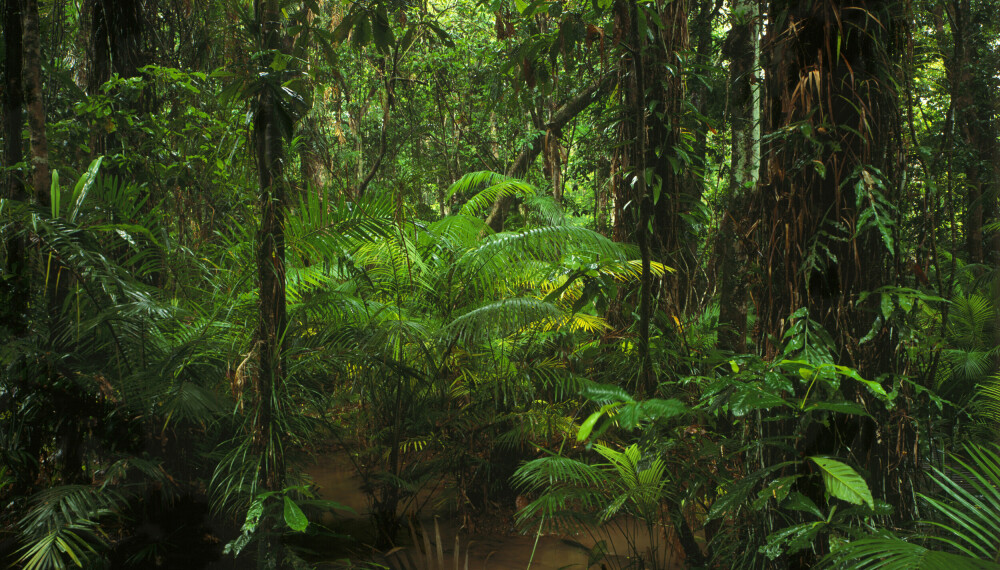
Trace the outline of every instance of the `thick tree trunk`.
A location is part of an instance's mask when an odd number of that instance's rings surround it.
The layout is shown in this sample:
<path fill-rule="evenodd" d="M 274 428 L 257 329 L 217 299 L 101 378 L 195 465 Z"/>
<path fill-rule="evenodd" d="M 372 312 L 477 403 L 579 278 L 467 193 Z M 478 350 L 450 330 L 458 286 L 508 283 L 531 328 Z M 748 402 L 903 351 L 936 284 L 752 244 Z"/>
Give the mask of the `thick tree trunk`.
<path fill-rule="evenodd" d="M 46 131 L 46 118 L 42 87 L 38 7 L 37 0 L 24 0 L 23 25 L 23 39 L 24 61 L 23 74 L 24 96 L 28 117 L 32 180 L 32 188 L 38 203 L 46 207 L 50 204 L 51 177 L 49 163 L 49 155 Z"/>
<path fill-rule="evenodd" d="M 838 336 L 841 363 L 884 372 L 885 358 L 893 352 L 890 347 L 867 348 L 856 343 L 870 328 L 874 317 L 854 305 L 860 292 L 873 290 L 892 281 L 888 253 L 876 228 L 844 235 L 844 228 L 857 228 L 857 219 L 877 193 L 892 201 L 901 164 L 897 141 L 898 120 L 887 45 L 895 21 L 889 12 L 870 12 L 863 0 L 845 0 L 833 3 L 784 0 L 772 6 L 772 21 L 783 23 L 784 28 L 772 28 L 767 84 L 766 117 L 767 129 L 772 135 L 760 196 L 761 229 L 766 233 L 763 245 L 767 273 L 755 297 L 760 304 L 760 345 L 770 357 L 780 348 L 774 344 L 788 327 L 787 317 L 799 307 L 809 307 L 812 317 Z M 887 178 L 880 180 L 870 167 L 878 168 Z M 828 256 L 816 247 L 829 248 Z M 855 185 L 862 195 L 855 199 Z"/>
<path fill-rule="evenodd" d="M 87 0 L 85 5 L 88 10 L 91 34 L 88 44 L 89 73 L 87 79 L 87 91 L 94 95 L 116 73 L 123 78 L 138 77 L 140 68 L 148 63 L 145 42 L 145 19 L 142 0 Z M 118 151 L 123 143 L 116 134 L 95 130 L 91 144 L 94 154 L 110 154 Z M 139 113 L 148 112 L 150 105 L 148 98 L 144 94 L 132 112 Z M 114 172 L 114 165 L 109 164 L 109 168 Z M 152 205 L 153 199 L 147 202 Z"/>
<path fill-rule="evenodd" d="M 896 326 L 882 326 L 877 295 L 861 304 L 860 294 L 894 284 L 894 276 L 899 274 L 879 228 L 861 218 L 866 209 L 880 208 L 879 216 L 892 217 L 885 204 L 897 204 L 903 163 L 899 140 L 899 120 L 893 57 L 902 10 L 861 0 L 810 2 L 783 0 L 771 3 L 765 109 L 768 138 L 767 162 L 754 213 L 759 217 L 762 278 L 752 295 L 758 308 L 757 348 L 769 359 L 781 354 L 783 334 L 794 324 L 791 315 L 801 307 L 831 335 L 833 363 L 853 367 L 865 378 L 875 379 L 893 371 L 897 352 Z M 850 452 L 848 458 L 869 473 L 872 492 L 903 510 L 910 503 L 911 483 L 892 475 L 893 468 L 913 459 L 899 453 L 912 448 L 912 433 L 905 429 L 878 436 L 878 425 L 908 425 L 903 408 L 890 411 L 875 403 L 869 407 L 875 419 L 835 415 L 828 426 L 813 422 L 797 442 L 796 457 Z M 847 400 L 871 401 L 859 382 L 843 382 L 839 394 Z M 790 432 L 789 426 L 772 423 L 767 430 Z M 789 458 L 775 449 L 771 462 Z M 815 497 L 822 491 L 808 487 L 802 491 Z M 867 343 L 859 341 L 875 329 Z M 804 396 L 805 386 L 795 395 Z"/>
<path fill-rule="evenodd" d="M 625 60 L 629 59 L 633 51 L 642 50 L 644 61 L 642 71 L 648 110 L 652 109 L 644 134 L 633 132 L 635 121 L 622 121 L 618 135 L 621 142 L 615 149 L 613 187 L 614 206 L 613 235 L 617 241 L 638 242 L 635 232 L 642 197 L 638 193 L 638 176 L 649 179 L 653 203 L 651 248 L 653 259 L 679 270 L 662 279 L 661 300 L 671 314 L 683 314 L 688 297 L 688 279 L 695 269 L 693 246 L 697 241 L 683 217 L 690 209 L 697 191 L 690 178 L 690 169 L 687 161 L 676 149 L 685 146 L 682 108 L 686 96 L 683 79 L 683 59 L 677 55 L 688 49 L 687 0 L 676 0 L 668 3 L 658 3 L 647 16 L 649 21 L 638 45 L 625 47 Z M 636 17 L 636 7 L 626 2 L 615 2 L 615 23 L 618 30 L 626 29 Z M 624 63 L 619 69 L 619 84 L 627 84 L 630 65 Z M 640 138 L 644 144 L 643 156 L 637 155 Z M 639 169 L 639 163 L 646 164 L 645 168 Z M 656 41 L 649 41 L 651 32 Z"/>

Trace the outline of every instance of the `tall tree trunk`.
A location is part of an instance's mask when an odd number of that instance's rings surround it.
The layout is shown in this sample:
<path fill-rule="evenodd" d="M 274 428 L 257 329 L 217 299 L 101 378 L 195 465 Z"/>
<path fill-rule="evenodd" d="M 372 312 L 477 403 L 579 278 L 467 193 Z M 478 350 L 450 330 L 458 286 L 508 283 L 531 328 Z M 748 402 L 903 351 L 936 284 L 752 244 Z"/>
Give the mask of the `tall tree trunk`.
<path fill-rule="evenodd" d="M 688 0 L 674 0 L 658 4 L 659 25 L 653 24 L 658 36 L 656 59 L 645 63 L 645 71 L 651 80 L 647 80 L 648 88 L 657 94 L 650 103 L 656 110 L 655 117 L 663 117 L 650 123 L 648 152 L 650 165 L 655 165 L 653 184 L 660 184 L 658 200 L 654 194 L 654 241 L 658 260 L 678 270 L 663 277 L 665 307 L 670 314 L 679 315 L 684 313 L 693 290 L 688 286 L 697 270 L 695 245 L 697 240 L 692 228 L 684 216 L 692 210 L 692 205 L 700 199 L 700 184 L 695 184 L 692 175 L 692 166 L 679 150 L 686 146 L 684 131 L 698 130 L 685 123 L 682 110 L 687 96 L 684 80 L 684 59 L 679 55 L 689 50 L 688 15 Z M 669 71 L 664 74 L 661 70 L 665 68 Z"/>
<path fill-rule="evenodd" d="M 893 200 L 901 164 L 898 141 L 898 120 L 888 50 L 895 19 L 886 7 L 872 13 L 864 0 L 831 2 L 780 0 L 772 4 L 766 110 L 767 131 L 772 134 L 768 153 L 769 158 L 759 198 L 765 242 L 764 261 L 768 274 L 757 293 L 761 318 L 760 345 L 770 357 L 780 348 L 774 344 L 788 327 L 787 317 L 799 307 L 809 307 L 813 318 L 838 335 L 838 348 L 843 363 L 877 372 L 885 371 L 883 356 L 856 343 L 871 327 L 873 317 L 854 305 L 860 292 L 873 290 L 892 281 L 888 255 L 878 228 L 857 226 L 858 217 L 876 195 Z M 843 228 L 857 228 L 852 236 Z M 881 178 L 871 167 L 885 174 Z"/>
<path fill-rule="evenodd" d="M 971 263 L 981 264 L 990 261 L 991 254 L 984 238 L 983 225 L 996 214 L 997 188 L 992 185 L 995 178 L 994 171 L 1000 168 L 994 161 L 998 124 L 994 117 L 998 101 L 995 71 L 986 63 L 992 60 L 989 33 L 984 27 L 984 23 L 989 21 L 991 7 L 968 0 L 953 0 L 944 3 L 951 26 L 952 49 L 945 62 L 956 133 L 961 144 L 956 147 L 957 160 L 965 176 L 966 217 L 965 222 L 966 249 Z"/>
<path fill-rule="evenodd" d="M 5 57 L 3 73 L 2 96 L 3 130 L 4 143 L 3 154 L 3 165 L 9 168 L 0 181 L 4 198 L 23 202 L 27 200 L 22 173 L 12 167 L 24 160 L 22 133 L 24 125 L 24 98 L 22 82 L 22 18 L 20 0 L 4 0 L 2 17 Z M 5 328 L 14 336 L 23 335 L 27 329 L 27 313 L 29 294 L 28 270 L 26 245 L 23 239 L 10 233 L 4 236 L 5 257 L 3 271 L 10 278 L 0 280 L 0 298 L 4 299 L 0 314 L 0 327 Z"/>
<path fill-rule="evenodd" d="M 255 104 L 254 137 L 259 183 L 260 226 L 257 235 L 257 269 L 259 285 L 259 302 L 258 323 L 254 339 L 259 365 L 255 389 L 256 406 L 253 427 L 254 447 L 263 463 L 259 472 L 259 484 L 263 490 L 275 491 L 284 488 L 285 470 L 282 435 L 279 425 L 283 412 L 285 363 L 284 358 L 284 341 L 287 328 L 284 226 L 285 222 L 285 183 L 283 179 L 283 136 L 278 121 L 278 85 L 271 84 L 261 89 Z M 259 49 L 265 54 L 282 48 L 280 14 L 277 0 L 257 0 L 255 6 L 261 33 Z M 280 565 L 281 554 L 273 549 L 280 545 L 274 536 L 262 542 L 261 555 L 276 556 Z M 278 79 L 269 76 L 264 80 L 277 83 Z"/>
<path fill-rule="evenodd" d="M 782 337 L 792 324 L 791 314 L 802 307 L 831 334 L 833 362 L 857 369 L 863 377 L 875 379 L 894 370 L 896 350 L 895 326 L 881 326 L 877 295 L 861 304 L 860 293 L 892 285 L 898 272 L 893 256 L 883 241 L 883 230 L 861 216 L 873 207 L 884 220 L 894 218 L 887 205 L 896 204 L 902 169 L 894 56 L 901 21 L 891 2 L 774 0 L 771 5 L 766 86 L 765 121 L 768 134 L 767 162 L 755 210 L 760 219 L 763 276 L 753 295 L 758 307 L 758 347 L 768 359 L 780 355 Z M 893 468 L 908 459 L 898 452 L 912 447 L 912 438 L 905 432 L 877 435 L 878 425 L 890 422 L 889 411 L 874 403 L 871 408 L 874 419 L 838 415 L 827 428 L 816 422 L 797 442 L 799 456 L 844 453 L 843 441 L 852 459 L 872 475 L 872 491 L 902 509 L 908 503 L 909 483 L 893 475 Z M 867 401 L 868 396 L 855 381 L 839 385 L 844 399 Z M 873 331 L 869 342 L 859 342 Z"/>
<path fill-rule="evenodd" d="M 23 41 L 24 65 L 23 70 L 24 96 L 28 117 L 32 180 L 32 186 L 37 201 L 46 208 L 50 202 L 51 175 L 49 165 L 49 155 L 46 131 L 46 118 L 42 88 L 38 6 L 36 0 L 24 0 L 23 23 Z"/>
<path fill-rule="evenodd" d="M 677 55 L 688 49 L 687 0 L 676 0 L 671 2 L 659 2 L 648 14 L 648 22 L 637 46 L 624 48 L 644 50 L 644 62 L 641 70 L 647 95 L 647 107 L 654 110 L 646 122 L 646 133 L 634 133 L 634 121 L 622 121 L 618 135 L 621 142 L 616 148 L 614 159 L 613 195 L 614 199 L 614 238 L 619 241 L 638 241 L 635 232 L 641 199 L 638 190 L 639 175 L 649 179 L 653 212 L 650 218 L 653 229 L 651 245 L 653 259 L 679 270 L 663 278 L 663 298 L 670 312 L 677 314 L 684 312 L 688 292 L 687 279 L 694 270 L 694 254 L 690 249 L 696 241 L 683 217 L 690 209 L 694 191 L 687 162 L 675 149 L 684 146 L 682 110 L 686 94 L 684 89 L 682 59 Z M 626 30 L 627 22 L 636 18 L 635 7 L 618 1 L 615 5 L 616 28 Z M 630 65 L 621 65 L 619 75 L 620 84 L 627 84 Z M 643 137 L 643 157 L 637 155 L 639 137 Z M 636 169 L 641 162 L 646 165 L 642 172 Z"/>
<path fill-rule="evenodd" d="M 712 69 L 715 63 L 714 58 L 715 44 L 712 33 L 723 6 L 723 0 L 692 0 L 694 4 L 690 24 L 690 33 L 695 65 L 699 70 Z M 708 146 L 708 128 L 701 127 L 693 130 L 694 140 L 691 153 L 697 167 L 697 180 L 692 181 L 692 199 L 700 199 L 703 187 Z M 707 116 L 710 112 L 712 87 L 711 76 L 707 74 L 701 81 L 690 81 L 690 93 L 689 98 L 694 109 L 700 116 Z"/>
<path fill-rule="evenodd" d="M 730 94 L 729 105 L 732 134 L 730 171 L 728 189 L 716 244 L 716 279 L 720 310 L 718 344 L 721 349 L 739 353 L 746 351 L 746 332 L 747 319 L 746 296 L 749 277 L 747 251 L 743 244 L 743 236 L 748 233 L 747 199 L 759 180 L 760 154 L 760 92 L 759 71 L 761 27 L 756 0 L 743 0 L 734 7 L 734 22 L 723 50 L 724 56 L 730 60 Z"/>
<path fill-rule="evenodd" d="M 115 72 L 124 79 L 139 76 L 139 69 L 149 62 L 145 44 L 146 27 L 142 0 L 86 0 L 91 32 L 88 48 L 89 69 L 87 87 L 89 93 L 96 94 Z M 95 154 L 108 154 L 119 150 L 123 144 L 115 133 L 102 132 L 95 135 L 91 145 Z M 133 110 L 137 114 L 150 111 L 148 98 L 144 93 Z M 114 165 L 108 164 L 113 171 Z M 150 206 L 154 200 L 148 200 Z"/>

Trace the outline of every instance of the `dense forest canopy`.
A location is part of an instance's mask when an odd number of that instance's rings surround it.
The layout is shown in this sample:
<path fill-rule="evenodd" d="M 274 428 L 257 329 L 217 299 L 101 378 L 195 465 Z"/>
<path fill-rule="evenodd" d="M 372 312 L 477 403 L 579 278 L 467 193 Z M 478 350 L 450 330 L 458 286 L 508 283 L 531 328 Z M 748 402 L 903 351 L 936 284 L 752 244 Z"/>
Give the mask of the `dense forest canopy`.
<path fill-rule="evenodd" d="M 433 567 L 432 531 L 418 538 L 419 518 L 441 514 L 462 525 L 453 552 L 457 569 L 462 536 L 519 531 L 537 537 L 617 530 L 627 547 L 594 540 L 589 565 L 641 568 L 1000 568 L 1000 23 L 993 0 L 344 0 L 2 0 L 0 216 L 0 559 L 9 568 L 308 567 L 347 557 L 343 564 Z M 307 471 L 315 457 L 345 457 L 368 502 L 361 514 L 318 491 Z M 336 521 L 349 516 L 368 531 L 345 534 Z M 416 557 L 401 565 L 400 543 Z"/>

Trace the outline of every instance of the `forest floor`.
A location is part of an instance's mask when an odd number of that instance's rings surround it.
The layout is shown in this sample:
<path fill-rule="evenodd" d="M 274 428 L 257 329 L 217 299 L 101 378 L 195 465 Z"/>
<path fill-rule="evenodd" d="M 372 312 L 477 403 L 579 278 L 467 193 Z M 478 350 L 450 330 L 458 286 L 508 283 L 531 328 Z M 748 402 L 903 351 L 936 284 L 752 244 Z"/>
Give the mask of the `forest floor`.
<path fill-rule="evenodd" d="M 595 563 L 608 569 L 629 567 L 630 542 L 640 551 L 648 551 L 651 541 L 638 531 L 634 521 L 617 521 L 606 530 L 598 532 L 582 532 L 575 535 L 545 535 L 538 537 L 518 533 L 512 523 L 513 507 L 507 512 L 491 514 L 492 521 L 477 521 L 478 532 L 471 533 L 464 529 L 455 515 L 442 509 L 435 512 L 433 497 L 417 497 L 428 504 L 416 525 L 421 527 L 418 541 L 426 540 L 427 546 L 414 546 L 409 529 L 401 529 L 401 546 L 391 550 L 380 562 L 396 569 L 419 570 L 441 567 L 439 557 L 444 561 L 443 568 L 466 568 L 470 570 L 521 570 L 530 567 L 536 570 L 556 570 L 564 568 L 586 569 Z M 321 522 L 339 533 L 351 536 L 355 545 L 371 543 L 374 534 L 368 515 L 368 499 L 362 488 L 362 483 L 345 452 L 335 452 L 319 455 L 313 465 L 306 467 L 306 472 L 318 488 L 321 499 L 336 501 L 354 510 L 354 514 L 328 513 Z M 666 570 L 685 567 L 679 545 L 660 536 L 659 551 L 663 554 L 657 567 Z M 356 563 L 357 549 L 329 553 L 328 562 L 320 562 L 319 568 L 346 567 L 348 558 Z M 591 558 L 592 549 L 603 539 L 608 551 L 596 560 Z M 456 562 L 455 555 L 456 549 L 460 553 Z M 425 554 L 429 546 L 431 556 Z"/>

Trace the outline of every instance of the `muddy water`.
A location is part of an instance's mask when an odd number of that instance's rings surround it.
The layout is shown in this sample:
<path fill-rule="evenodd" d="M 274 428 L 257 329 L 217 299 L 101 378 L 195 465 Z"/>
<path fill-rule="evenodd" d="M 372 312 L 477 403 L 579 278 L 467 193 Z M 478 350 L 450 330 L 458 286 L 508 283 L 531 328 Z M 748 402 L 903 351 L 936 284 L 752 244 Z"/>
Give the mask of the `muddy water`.
<path fill-rule="evenodd" d="M 439 536 L 445 568 L 455 568 L 456 535 L 458 538 L 459 567 L 464 569 L 467 557 L 469 570 L 520 570 L 529 567 L 534 570 L 587 569 L 590 550 L 601 540 L 605 541 L 608 553 L 593 566 L 599 568 L 616 569 L 630 567 L 628 536 L 636 537 L 636 550 L 646 553 L 652 544 L 660 554 L 654 567 L 667 570 L 684 568 L 682 553 L 675 540 L 660 536 L 650 540 L 643 527 L 630 520 L 617 520 L 606 529 L 569 536 L 546 535 L 539 538 L 521 535 L 469 535 L 443 514 L 436 517 L 426 510 L 421 512 L 423 529 L 431 544 L 431 556 L 424 555 L 423 548 L 406 547 L 391 554 L 384 562 L 397 569 L 422 570 L 433 568 L 438 558 L 436 542 Z M 367 519 L 368 507 L 367 498 L 361 490 L 361 482 L 346 456 L 338 453 L 321 457 L 315 465 L 307 466 L 306 470 L 318 487 L 321 498 L 338 502 L 352 508 L 356 514 L 328 515 L 322 521 L 328 524 L 335 523 L 338 529 L 348 532 L 362 542 L 371 537 L 371 527 Z M 342 565 L 332 562 L 319 567 L 333 568 Z"/>

